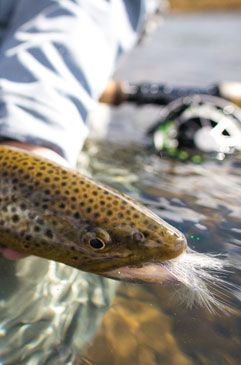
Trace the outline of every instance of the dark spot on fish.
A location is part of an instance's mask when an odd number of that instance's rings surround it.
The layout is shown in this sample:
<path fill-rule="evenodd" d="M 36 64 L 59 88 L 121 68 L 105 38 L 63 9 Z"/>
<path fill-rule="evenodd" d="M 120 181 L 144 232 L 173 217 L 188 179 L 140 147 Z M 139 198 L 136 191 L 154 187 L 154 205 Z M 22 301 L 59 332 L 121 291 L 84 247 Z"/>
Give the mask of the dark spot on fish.
<path fill-rule="evenodd" d="M 51 180 L 47 177 L 43 180 L 47 183 L 51 182 L 49 181 Z"/>
<path fill-rule="evenodd" d="M 51 239 L 53 238 L 53 234 L 51 230 L 49 229 L 45 231 L 46 238 L 47 237 Z"/>
<path fill-rule="evenodd" d="M 89 206 L 86 210 L 87 213 L 90 213 L 92 210 Z"/>
<path fill-rule="evenodd" d="M 107 213 L 108 216 L 111 216 L 113 214 L 112 210 L 108 210 Z"/>
<path fill-rule="evenodd" d="M 12 217 L 12 221 L 15 223 L 19 221 L 19 216 L 16 214 L 15 213 Z"/>
<path fill-rule="evenodd" d="M 32 236 L 30 235 L 26 235 L 25 239 L 28 241 L 32 239 Z"/>
<path fill-rule="evenodd" d="M 80 215 L 77 211 L 74 215 L 75 220 L 76 219 L 79 219 L 80 217 Z"/>
<path fill-rule="evenodd" d="M 65 208 L 65 204 L 61 203 L 59 206 L 59 208 L 64 209 Z"/>
<path fill-rule="evenodd" d="M 95 197 L 96 195 L 97 197 L 98 193 L 97 191 L 93 191 L 92 193 Z"/>

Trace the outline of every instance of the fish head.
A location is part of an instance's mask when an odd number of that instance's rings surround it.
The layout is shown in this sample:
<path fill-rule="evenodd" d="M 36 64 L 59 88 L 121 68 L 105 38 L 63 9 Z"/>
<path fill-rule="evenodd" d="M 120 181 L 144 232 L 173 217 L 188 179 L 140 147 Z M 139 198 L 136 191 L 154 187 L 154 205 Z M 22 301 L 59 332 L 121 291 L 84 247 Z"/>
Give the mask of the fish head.
<path fill-rule="evenodd" d="M 145 207 L 136 203 L 131 202 L 132 211 L 130 215 L 120 215 L 116 214 L 110 219 L 104 219 L 102 214 L 103 221 L 93 222 L 80 234 L 80 244 L 84 249 L 86 255 L 84 265 L 84 270 L 112 278 L 124 280 L 126 275 L 120 275 L 128 270 L 128 279 L 138 280 L 138 268 L 147 267 L 148 264 L 153 264 L 173 259 L 182 254 L 187 249 L 187 243 L 185 237 L 182 233 Z M 144 281 L 149 281 L 146 274 L 139 280 Z M 83 261 L 80 266 L 83 270 Z"/>

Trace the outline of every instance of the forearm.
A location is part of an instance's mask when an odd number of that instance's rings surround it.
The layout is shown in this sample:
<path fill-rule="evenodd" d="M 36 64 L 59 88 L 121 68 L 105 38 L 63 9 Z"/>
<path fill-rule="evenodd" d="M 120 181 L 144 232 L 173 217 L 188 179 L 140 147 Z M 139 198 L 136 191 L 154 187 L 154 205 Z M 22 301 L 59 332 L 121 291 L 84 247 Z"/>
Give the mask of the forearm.
<path fill-rule="evenodd" d="M 70 0 L 58 1 L 48 0 L 41 2 L 37 0 L 22 0 L 17 3 L 16 8 L 0 50 L 0 135 L 23 142 L 40 146 L 51 149 L 66 159 L 74 168 L 78 154 L 88 133 L 88 125 L 87 120 L 89 112 L 95 107 L 95 103 L 98 99 L 115 67 L 117 59 L 134 45 L 137 39 L 141 21 L 141 1 L 120 1 L 90 0 L 86 1 Z"/>

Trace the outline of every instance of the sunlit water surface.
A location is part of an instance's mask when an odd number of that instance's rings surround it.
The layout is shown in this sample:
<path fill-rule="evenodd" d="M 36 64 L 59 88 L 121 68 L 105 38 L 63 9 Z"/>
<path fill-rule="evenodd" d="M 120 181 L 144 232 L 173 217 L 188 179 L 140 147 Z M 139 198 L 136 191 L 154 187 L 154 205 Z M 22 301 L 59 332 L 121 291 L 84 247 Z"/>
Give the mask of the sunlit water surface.
<path fill-rule="evenodd" d="M 110 127 L 107 136 L 98 141 L 90 138 L 80 158 L 80 170 L 130 195 L 150 208 L 164 219 L 185 233 L 190 247 L 200 252 L 229 253 L 237 266 L 231 273 L 225 274 L 225 279 L 235 286 L 227 299 L 229 315 L 209 313 L 205 308 L 195 307 L 189 310 L 177 300 L 172 282 L 165 285 L 120 284 L 115 295 L 113 282 L 44 260 L 29 258 L 15 264 L 1 260 L 0 343 L 0 364 L 41 365 L 51 364 L 136 365 L 215 365 L 240 365 L 241 352 L 240 329 L 240 304 L 235 298 L 239 293 L 234 290 L 240 282 L 239 264 L 241 252 L 241 158 L 237 156 L 224 161 L 205 161 L 198 165 L 176 161 L 157 156 L 147 149 L 148 141 L 145 135 L 146 129 L 158 118 L 159 108 L 153 107 L 137 108 L 130 106 L 124 106 L 112 111 Z M 118 70 L 116 77 L 133 81 L 151 80 L 170 83 L 174 85 L 205 85 L 223 80 L 240 80 L 241 70 L 240 54 L 241 32 L 241 14 L 220 14 L 202 15 L 170 16 L 154 36 L 134 51 Z M 98 327 L 104 314 L 102 325 Z"/>
<path fill-rule="evenodd" d="M 189 246 L 200 252 L 229 253 L 236 267 L 233 272 L 225 275 L 225 279 L 236 287 L 240 284 L 241 226 L 241 158 L 236 156 L 223 161 L 204 160 L 201 164 L 185 163 L 157 156 L 146 149 L 148 141 L 145 135 L 146 128 L 158 118 L 159 108 L 151 107 L 139 108 L 124 106 L 112 112 L 112 121 L 107 139 L 97 142 L 89 141 L 86 146 L 88 168 L 93 177 L 129 194 L 146 205 L 163 218 L 184 232 L 188 240 Z M 121 284 L 118 290 L 112 306 L 106 314 L 102 325 L 90 347 L 80 362 L 99 365 L 110 364 L 120 365 L 125 364 L 171 365 L 182 364 L 188 365 L 207 364 L 213 365 L 240 364 L 241 352 L 241 319 L 240 302 L 234 299 L 241 294 L 234 289 L 227 299 L 231 307 L 235 308 L 229 315 L 209 313 L 205 308 L 196 307 L 189 309 L 179 303 L 171 285 L 151 285 Z M 132 55 L 118 70 L 116 77 L 133 81 L 151 80 L 170 83 L 174 85 L 206 85 L 225 80 L 240 80 L 241 68 L 241 54 L 237 51 L 241 45 L 241 14 L 170 16 L 152 38 L 134 51 Z"/>

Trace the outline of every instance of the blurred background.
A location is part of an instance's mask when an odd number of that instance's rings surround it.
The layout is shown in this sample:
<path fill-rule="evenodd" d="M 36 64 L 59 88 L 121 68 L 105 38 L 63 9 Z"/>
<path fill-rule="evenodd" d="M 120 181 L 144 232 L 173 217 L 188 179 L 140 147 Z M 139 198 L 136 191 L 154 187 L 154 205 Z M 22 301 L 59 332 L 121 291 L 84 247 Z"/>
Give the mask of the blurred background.
<path fill-rule="evenodd" d="M 90 139 L 86 145 L 85 154 L 88 171 L 93 177 L 127 193 L 150 208 L 160 216 L 185 233 L 190 247 L 199 252 L 220 254 L 228 253 L 239 262 L 241 253 L 241 153 L 220 161 L 208 159 L 199 164 L 195 164 L 189 161 L 184 162 L 156 155 L 147 149 L 146 130 L 160 116 L 160 106 L 148 106 L 122 105 L 109 111 L 110 123 L 107 135 L 98 141 Z M 227 282 L 219 292 L 228 298 L 227 310 L 230 315 L 210 313 L 207 309 L 197 306 L 190 309 L 179 303 L 174 288 L 170 285 L 151 285 L 121 284 L 118 289 L 114 301 L 94 339 L 90 344 L 85 353 L 76 360 L 76 364 L 104 365 L 108 364 L 119 365 L 127 364 L 148 365 L 239 365 L 241 356 L 241 321 L 240 303 L 237 299 L 240 286 L 240 263 L 230 274 L 221 273 Z M 241 11 L 241 0 L 170 0 L 169 10 L 161 19 L 155 31 L 151 33 L 121 63 L 114 75 L 115 79 L 133 82 L 151 81 L 176 85 L 206 86 L 225 81 L 241 81 Z M 228 287 L 234 288 L 226 293 Z"/>
<path fill-rule="evenodd" d="M 241 9 L 241 1 L 239 0 L 170 0 L 169 3 L 170 3 L 170 7 L 172 11 L 200 11 L 209 10 L 230 10 Z"/>

